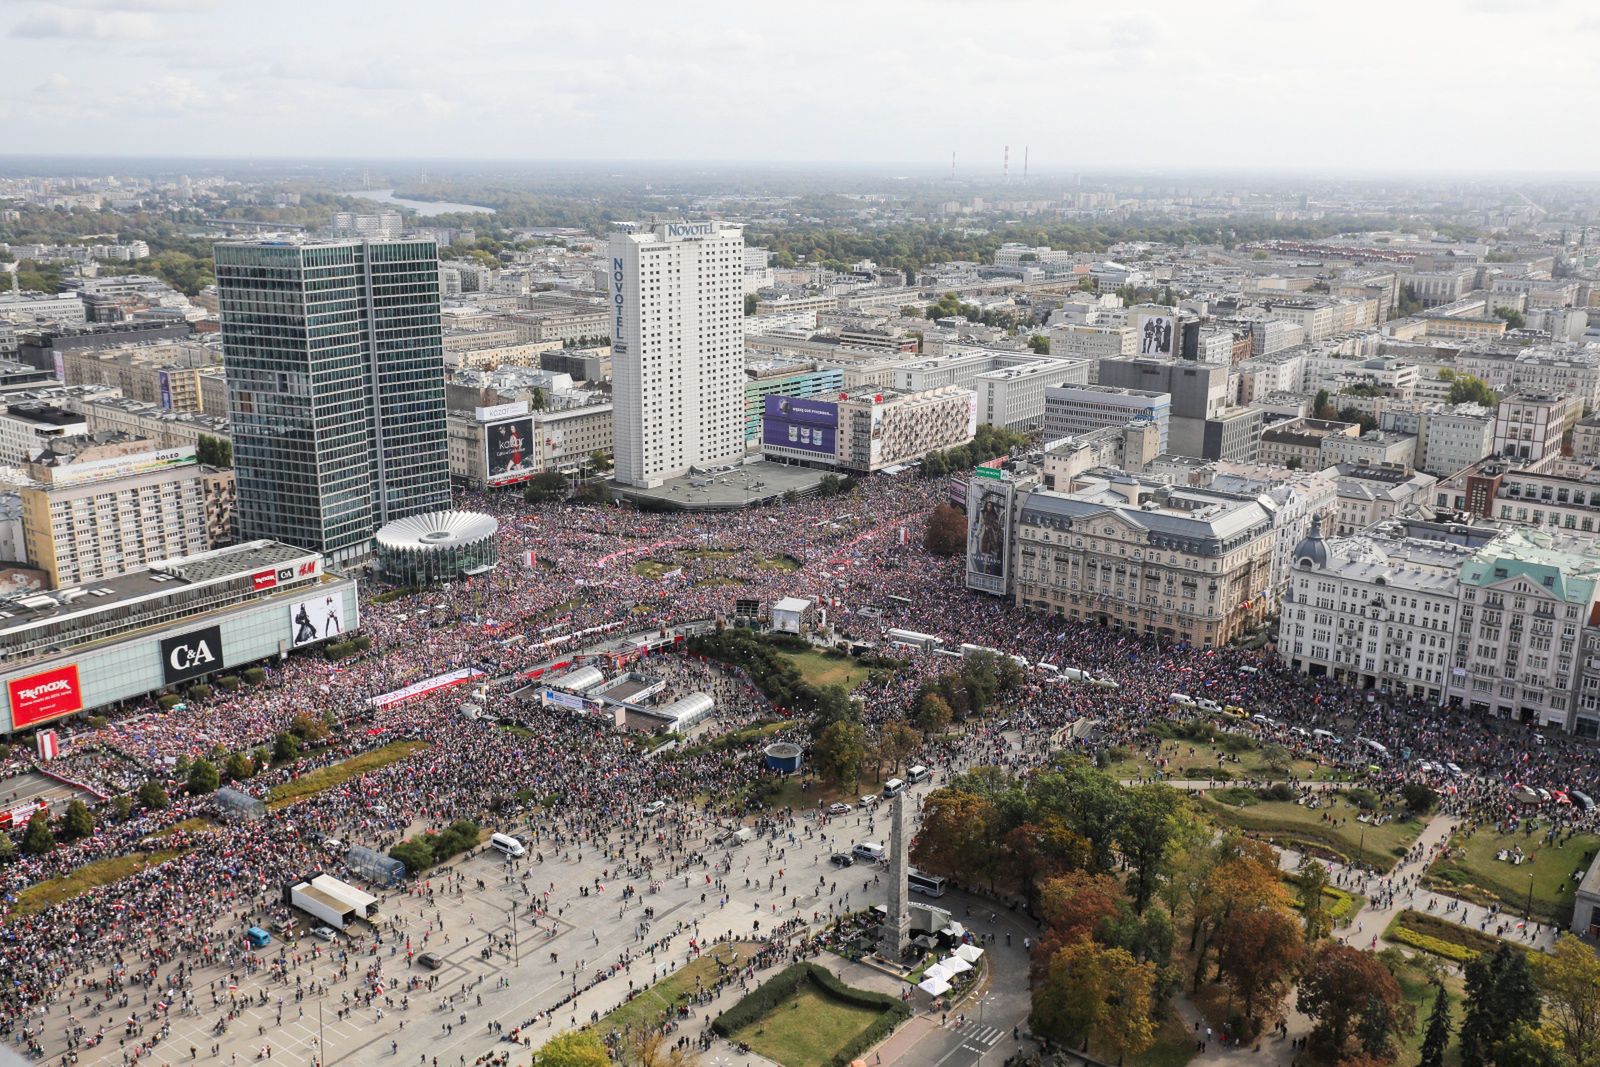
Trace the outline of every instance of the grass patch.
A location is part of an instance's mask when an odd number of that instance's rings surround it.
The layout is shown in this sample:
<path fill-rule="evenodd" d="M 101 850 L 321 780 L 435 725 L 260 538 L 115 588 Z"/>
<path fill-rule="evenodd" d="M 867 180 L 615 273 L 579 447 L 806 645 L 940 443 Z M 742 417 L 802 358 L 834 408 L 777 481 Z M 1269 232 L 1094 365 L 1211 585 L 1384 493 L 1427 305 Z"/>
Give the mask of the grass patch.
<path fill-rule="evenodd" d="M 1398 913 L 1383 934 L 1385 939 L 1410 946 L 1456 962 L 1465 962 L 1478 955 L 1495 951 L 1501 939 L 1479 930 L 1474 924 L 1448 920 L 1441 915 L 1407 909 Z"/>
<path fill-rule="evenodd" d="M 864 667 L 856 660 L 848 656 L 835 658 L 818 651 L 807 650 L 798 652 L 783 651 L 778 654 L 794 665 L 799 671 L 804 681 L 813 687 L 819 689 L 832 685 L 841 685 L 848 691 L 867 679 L 871 668 Z"/>
<path fill-rule="evenodd" d="M 1196 1054 L 1195 1037 L 1174 1012 L 1159 1021 L 1155 1044 L 1144 1052 L 1127 1060 L 1128 1067 L 1184 1067 Z"/>
<path fill-rule="evenodd" d="M 146 836 L 148 840 L 156 840 L 168 837 L 182 832 L 189 833 L 206 833 L 217 829 L 218 824 L 212 819 L 200 815 L 183 820 Z"/>
<path fill-rule="evenodd" d="M 794 572 L 800 570 L 801 562 L 794 557 L 786 554 L 762 558 L 755 563 L 756 569 L 779 572 Z"/>
<path fill-rule="evenodd" d="M 665 1011 L 686 1002 L 695 991 L 697 978 L 707 989 L 714 984 L 719 969 L 718 960 L 727 962 L 734 958 L 727 943 L 716 946 L 715 953 L 697 958 L 604 1016 L 594 1028 L 602 1035 L 615 1031 L 648 1030 L 660 1022 Z M 748 959 L 759 947 L 752 943 L 736 942 L 731 945 L 739 960 Z"/>
<path fill-rule="evenodd" d="M 880 1013 L 870 1008 L 845 1003 L 830 996 L 814 984 L 806 983 L 762 1019 L 730 1035 L 733 1041 L 747 1043 L 753 1051 L 785 1067 L 821 1067 L 832 1062 L 836 1052 L 851 1042 L 871 1025 Z"/>
<path fill-rule="evenodd" d="M 736 549 L 701 549 L 679 553 L 687 558 L 697 560 L 723 560 L 736 557 L 740 550 Z"/>
<path fill-rule="evenodd" d="M 1236 808 L 1250 807 L 1261 803 L 1260 796 L 1252 789 L 1241 787 L 1232 787 L 1214 791 L 1209 795 L 1214 801 Z"/>
<path fill-rule="evenodd" d="M 676 565 L 658 560 L 652 559 L 642 559 L 632 564 L 630 568 L 634 574 L 651 579 L 659 579 L 670 571 L 677 569 Z"/>
<path fill-rule="evenodd" d="M 1415 1067 L 1420 1061 L 1421 1048 L 1437 992 L 1436 979 L 1443 982 L 1455 1025 L 1458 1031 L 1464 1014 L 1463 999 L 1464 988 L 1461 979 L 1422 959 L 1405 959 L 1399 951 L 1388 949 L 1380 953 L 1380 957 L 1390 969 L 1400 987 L 1404 1001 L 1415 1010 L 1416 1026 L 1411 1034 L 1397 1039 L 1397 1055 L 1393 1067 Z M 1445 1053 L 1444 1067 L 1459 1067 L 1459 1043 L 1452 1039 Z"/>
<path fill-rule="evenodd" d="M 386 767 L 428 747 L 424 741 L 399 741 L 327 767 L 319 768 L 275 787 L 267 794 L 266 805 L 269 810 L 281 808 L 340 785 L 363 774 Z"/>
<path fill-rule="evenodd" d="M 1532 918 L 1545 923 L 1565 924 L 1572 915 L 1576 886 L 1588 864 L 1585 857 L 1600 846 L 1600 837 L 1577 833 L 1560 845 L 1546 845 L 1543 832 L 1502 834 L 1486 829 L 1470 834 L 1456 833 L 1450 841 L 1450 851 L 1431 866 L 1425 881 L 1480 905 L 1499 903 L 1520 913 L 1528 909 L 1530 879 L 1532 875 Z M 1495 858 L 1499 851 L 1519 846 L 1531 858 L 1518 865 Z"/>
<path fill-rule="evenodd" d="M 516 737 L 524 739 L 530 739 L 537 736 L 534 730 L 522 725 L 513 723 L 508 723 L 499 725 L 501 730 Z"/>
<path fill-rule="evenodd" d="M 737 587 L 745 584 L 742 580 L 725 576 L 713 576 L 695 580 L 695 586 L 703 588 L 710 587 Z"/>
<path fill-rule="evenodd" d="M 162 850 L 108 858 L 84 865 L 64 876 L 30 886 L 17 893 L 12 913 L 19 916 L 32 916 L 64 903 L 92 890 L 106 886 L 183 855 L 184 850 Z"/>
<path fill-rule="evenodd" d="M 1377 827 L 1356 822 L 1356 807 L 1347 803 L 1337 803 L 1328 808 L 1312 810 L 1292 802 L 1262 801 L 1248 808 L 1233 807 L 1203 795 L 1200 804 L 1217 822 L 1266 837 L 1274 844 L 1336 857 L 1344 862 L 1361 861 L 1381 871 L 1389 871 L 1421 833 L 1426 824 L 1414 818 L 1397 818 Z M 1330 811 L 1340 820 L 1341 826 L 1324 820 L 1322 816 Z"/>

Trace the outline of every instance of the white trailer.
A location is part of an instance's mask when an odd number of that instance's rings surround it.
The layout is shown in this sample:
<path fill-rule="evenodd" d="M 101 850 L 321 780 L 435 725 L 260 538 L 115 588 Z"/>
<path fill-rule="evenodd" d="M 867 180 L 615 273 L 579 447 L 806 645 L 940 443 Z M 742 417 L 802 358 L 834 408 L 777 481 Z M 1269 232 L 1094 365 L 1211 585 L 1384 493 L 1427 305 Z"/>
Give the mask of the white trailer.
<path fill-rule="evenodd" d="M 288 892 L 289 903 L 313 918 L 342 931 L 357 918 L 357 909 L 307 882 L 302 882 L 291 886 Z"/>

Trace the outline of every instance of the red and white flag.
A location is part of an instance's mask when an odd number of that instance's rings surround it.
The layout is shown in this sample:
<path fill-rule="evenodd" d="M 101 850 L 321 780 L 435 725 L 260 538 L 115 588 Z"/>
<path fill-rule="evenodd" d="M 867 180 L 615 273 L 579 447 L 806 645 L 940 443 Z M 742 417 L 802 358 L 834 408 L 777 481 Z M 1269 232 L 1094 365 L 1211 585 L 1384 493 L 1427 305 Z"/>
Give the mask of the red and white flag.
<path fill-rule="evenodd" d="M 44 730 L 37 734 L 38 757 L 42 761 L 50 761 L 60 757 L 58 734 L 53 730 Z"/>

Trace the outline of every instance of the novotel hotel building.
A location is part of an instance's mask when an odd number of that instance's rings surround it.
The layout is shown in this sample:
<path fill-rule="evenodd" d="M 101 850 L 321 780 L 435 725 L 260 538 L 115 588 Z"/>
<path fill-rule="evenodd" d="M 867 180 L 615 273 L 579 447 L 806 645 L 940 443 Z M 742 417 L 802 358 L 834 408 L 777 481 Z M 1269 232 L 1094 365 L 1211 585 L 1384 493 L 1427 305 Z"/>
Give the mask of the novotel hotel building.
<path fill-rule="evenodd" d="M 0 691 L 4 697 L 0 733 L 16 732 L 167 689 L 182 687 L 353 632 L 359 625 L 356 581 L 326 570 L 322 555 L 273 541 L 256 541 L 163 561 L 111 579 L 0 600 Z"/>
<path fill-rule="evenodd" d="M 613 437 L 616 479 L 625 485 L 653 488 L 690 470 L 740 461 L 745 454 L 745 386 L 743 321 L 744 242 L 741 230 L 710 221 L 661 223 L 649 231 L 617 233 L 611 237 L 608 248 L 613 356 Z"/>

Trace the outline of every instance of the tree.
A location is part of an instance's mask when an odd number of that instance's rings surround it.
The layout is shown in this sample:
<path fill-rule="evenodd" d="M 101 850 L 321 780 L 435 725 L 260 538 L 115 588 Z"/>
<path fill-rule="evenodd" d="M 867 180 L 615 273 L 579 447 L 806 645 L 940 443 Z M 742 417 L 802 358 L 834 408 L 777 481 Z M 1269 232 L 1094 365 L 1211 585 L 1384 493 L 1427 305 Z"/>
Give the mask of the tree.
<path fill-rule="evenodd" d="M 1305 939 L 1308 944 L 1313 944 L 1327 935 L 1332 927 L 1328 915 L 1324 890 L 1330 883 L 1327 870 L 1322 863 L 1314 859 L 1306 858 L 1293 878 L 1305 928 Z"/>
<path fill-rule="evenodd" d="M 881 733 L 881 742 L 884 755 L 890 764 L 891 771 L 898 771 L 904 763 L 915 755 L 922 745 L 922 735 L 903 720 L 894 720 L 884 726 Z"/>
<path fill-rule="evenodd" d="M 1253 1032 L 1258 1031 L 1258 1022 L 1264 1015 L 1271 1014 L 1287 993 L 1296 967 L 1302 956 L 1304 945 L 1300 924 L 1290 912 L 1279 906 L 1235 909 L 1219 929 L 1219 964 L 1224 978 L 1239 1001 L 1246 1022 Z"/>
<path fill-rule="evenodd" d="M 1279 878 L 1275 852 L 1267 845 L 1233 833 L 1226 836 L 1217 848 L 1213 865 L 1203 875 L 1204 880 L 1195 909 L 1195 931 L 1190 940 L 1195 947 L 1194 989 L 1198 990 L 1212 944 L 1218 941 L 1236 913 L 1247 910 L 1287 908 L 1287 891 Z"/>
<path fill-rule="evenodd" d="M 1460 1033 L 1461 1067 L 1485 1067 L 1497 1063 L 1495 1050 L 1516 1023 L 1537 1024 L 1541 1011 L 1540 996 L 1524 953 L 1501 942 L 1493 953 L 1480 954 L 1467 963 L 1465 969 L 1465 1014 Z"/>
<path fill-rule="evenodd" d="M 1525 318 L 1521 312 L 1508 306 L 1496 306 L 1493 310 L 1494 315 L 1501 318 L 1506 322 L 1508 329 L 1517 330 L 1525 328 L 1526 324 Z"/>
<path fill-rule="evenodd" d="M 69 803 L 63 819 L 62 838 L 66 841 L 76 841 L 93 835 L 95 824 L 93 815 L 81 800 L 74 799 Z"/>
<path fill-rule="evenodd" d="M 753 293 L 746 293 L 744 299 L 744 316 L 749 317 L 756 315 L 758 300 L 757 295 Z"/>
<path fill-rule="evenodd" d="M 1047 336 L 1039 334 L 1033 334 L 1028 340 L 1027 344 L 1030 350 L 1036 354 L 1042 355 L 1046 355 L 1050 354 L 1051 344 L 1050 340 Z"/>
<path fill-rule="evenodd" d="M 124 821 L 132 814 L 133 799 L 125 793 L 113 798 L 111 808 L 113 817 L 119 822 Z"/>
<path fill-rule="evenodd" d="M 843 491 L 843 480 L 837 474 L 829 473 L 822 476 L 818 484 L 818 495 L 825 498 L 840 495 Z"/>
<path fill-rule="evenodd" d="M 560 473 L 553 471 L 546 471 L 534 475 L 527 483 L 524 492 L 524 497 L 527 502 L 536 504 L 565 497 L 567 490 L 567 481 Z"/>
<path fill-rule="evenodd" d="M 925 734 L 936 735 L 942 734 L 949 726 L 953 719 L 953 712 L 947 701 L 936 692 L 924 692 L 918 700 L 915 723 Z"/>
<path fill-rule="evenodd" d="M 967 536 L 967 518 L 961 511 L 946 502 L 935 507 L 929 516 L 924 539 L 924 548 L 935 556 L 952 557 L 960 555 L 965 551 Z"/>
<path fill-rule="evenodd" d="M 535 386 L 532 390 L 530 395 L 529 404 L 531 410 L 544 410 L 546 403 L 546 395 L 544 389 L 539 386 Z"/>
<path fill-rule="evenodd" d="M 1376 955 L 1334 942 L 1324 942 L 1315 950 L 1300 979 L 1297 1002 L 1298 1009 L 1314 1021 L 1310 1042 L 1329 1063 L 1348 1059 L 1350 1041 L 1359 1036 L 1363 1051 L 1379 1060 L 1386 1058 L 1390 1035 L 1410 1033 L 1414 1022 L 1397 981 Z"/>
<path fill-rule="evenodd" d="M 1428 1022 L 1421 1050 L 1419 1067 L 1443 1067 L 1444 1059 L 1453 1031 L 1453 1025 L 1447 991 L 1442 983 L 1438 987 L 1434 1003 Z"/>
<path fill-rule="evenodd" d="M 983 796 L 965 790 L 946 787 L 932 792 L 924 801 L 922 825 L 911 845 L 911 857 L 918 867 L 933 873 L 960 877 L 970 885 L 981 878 L 993 882 L 995 871 L 994 829 L 998 817 L 994 804 Z"/>
<path fill-rule="evenodd" d="M 541 1067 L 611 1067 L 612 1061 L 601 1039 L 590 1030 L 577 1031 L 567 1031 L 557 1035 L 540 1048 L 533 1058 L 533 1062 Z"/>
<path fill-rule="evenodd" d="M 309 743 L 323 739 L 330 733 L 326 721 L 307 713 L 303 712 L 292 717 L 289 729 L 292 734 L 301 740 Z"/>
<path fill-rule="evenodd" d="M 215 766 L 206 758 L 195 759 L 191 766 L 187 778 L 187 789 L 191 795 L 201 795 L 213 792 L 220 786 L 220 778 Z"/>
<path fill-rule="evenodd" d="M 1473 403 L 1489 408 L 1496 408 L 1500 399 L 1498 393 L 1487 385 L 1483 380 L 1472 375 L 1462 374 L 1455 374 L 1449 380 L 1452 384 L 1447 398 L 1450 404 Z"/>
<path fill-rule="evenodd" d="M 1127 791 L 1127 800 L 1122 820 L 1116 831 L 1116 840 L 1122 856 L 1133 871 L 1130 881 L 1134 913 L 1142 914 L 1154 893 L 1175 817 L 1180 809 L 1180 796 L 1169 787 L 1161 784 L 1146 784 Z"/>
<path fill-rule="evenodd" d="M 224 768 L 227 778 L 232 781 L 240 781 L 248 779 L 254 776 L 256 770 L 255 765 L 251 758 L 243 752 L 234 752 L 229 756 Z"/>
<path fill-rule="evenodd" d="M 814 758 L 822 776 L 837 785 L 849 782 L 853 785 L 858 781 L 862 764 L 866 755 L 866 737 L 864 728 L 856 723 L 842 720 L 830 723 L 822 732 L 815 744 Z"/>
<path fill-rule="evenodd" d="M 1059 815 L 1073 832 L 1088 840 L 1093 850 L 1095 870 L 1109 871 L 1112 866 L 1114 846 L 1126 808 L 1125 796 L 1121 786 L 1103 773 L 1081 762 L 1073 762 L 1055 771 L 1042 773 L 1033 780 L 1030 795 L 1040 812 Z"/>
<path fill-rule="evenodd" d="M 411 874 L 416 875 L 433 865 L 434 859 L 431 845 L 425 836 L 403 841 L 391 848 L 390 856 L 406 865 Z"/>
<path fill-rule="evenodd" d="M 48 812 L 43 807 L 35 811 L 28 822 L 22 845 L 23 854 L 33 856 L 42 855 L 52 850 L 55 843 L 50 829 Z"/>
<path fill-rule="evenodd" d="M 578 488 L 575 494 L 575 499 L 583 503 L 602 505 L 611 503 L 613 498 L 613 492 L 610 484 L 603 480 L 596 479 L 582 483 Z"/>
<path fill-rule="evenodd" d="M 614 465 L 611 458 L 604 448 L 597 448 L 588 456 L 588 465 L 598 472 L 603 473 Z"/>
<path fill-rule="evenodd" d="M 1544 1010 L 1550 1025 L 1559 1033 L 1563 1050 L 1577 1064 L 1600 1064 L 1600 957 L 1587 945 L 1569 933 L 1562 933 L 1548 955 L 1532 956 L 1535 980 L 1544 997 Z"/>
<path fill-rule="evenodd" d="M 633 1063 L 640 1067 L 691 1067 L 698 1062 L 693 1053 L 669 1042 L 666 1035 L 659 1032 L 650 1032 L 639 1036 L 630 1050 Z"/>
<path fill-rule="evenodd" d="M 162 783 L 153 779 L 145 782 L 140 786 L 137 792 L 137 798 L 140 804 L 148 809 L 157 810 L 165 809 L 169 804 L 169 799 Z"/>
<path fill-rule="evenodd" d="M 297 759 L 300 751 L 299 742 L 295 735 L 288 732 L 278 734 L 274 739 L 273 761 L 279 763 L 286 763 Z"/>
<path fill-rule="evenodd" d="M 1155 1025 L 1151 1018 L 1152 993 L 1157 975 L 1154 964 L 1137 962 L 1125 949 L 1109 948 L 1082 938 L 1055 951 L 1043 968 L 1043 978 L 1034 986 L 1030 1024 L 1035 1033 L 1067 1045 L 1081 1044 L 1086 1049 L 1092 1039 L 1119 1058 L 1143 1052 L 1154 1043 Z"/>
<path fill-rule="evenodd" d="M 232 467 L 232 445 L 230 440 L 200 433 L 196 442 L 196 460 L 202 464 L 222 468 Z"/>
<path fill-rule="evenodd" d="M 1039 889 L 1040 908 L 1046 930 L 1061 945 L 1078 939 L 1094 937 L 1102 922 L 1116 918 L 1124 894 L 1116 879 L 1108 874 L 1094 874 L 1084 871 L 1072 871 L 1044 882 Z"/>
<path fill-rule="evenodd" d="M 0 833 L 0 863 L 8 863 L 15 859 L 16 853 L 16 847 L 11 837 L 8 833 Z"/>
<path fill-rule="evenodd" d="M 1400 788 L 1400 796 L 1408 811 L 1419 815 L 1424 814 L 1432 809 L 1436 801 L 1436 795 L 1433 789 L 1421 782 L 1407 782 Z"/>
<path fill-rule="evenodd" d="M 1512 1026 L 1496 1047 L 1494 1062 L 1495 1067 L 1588 1067 L 1572 1060 L 1562 1048 L 1560 1034 L 1551 1026 L 1535 1026 L 1520 1020 Z"/>

